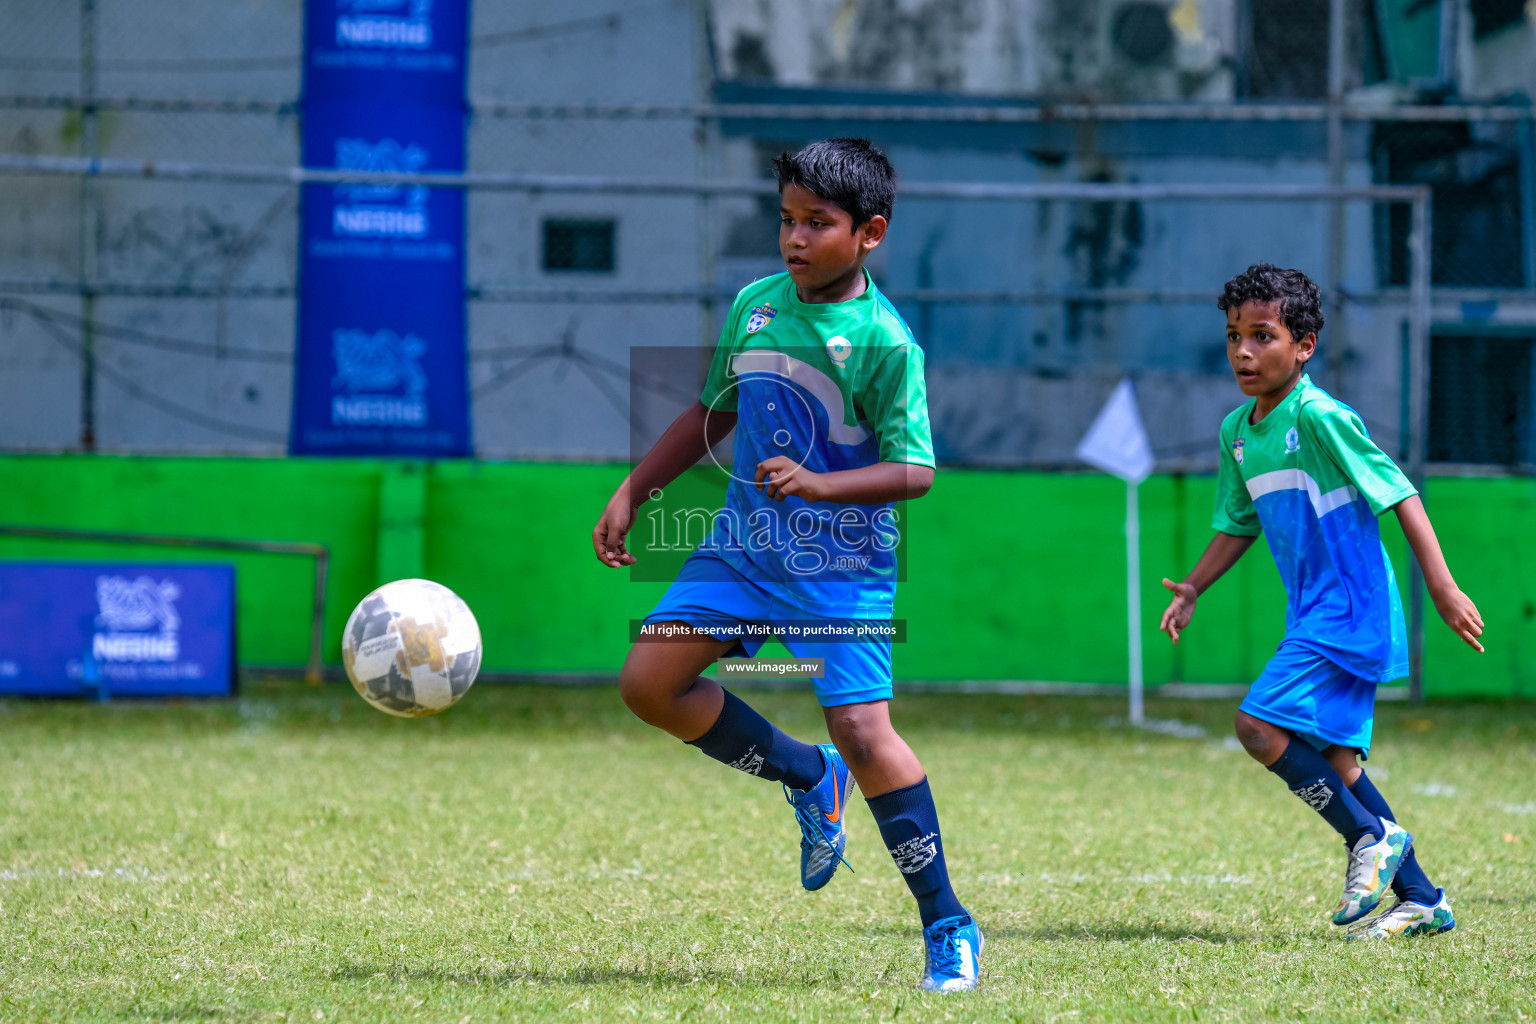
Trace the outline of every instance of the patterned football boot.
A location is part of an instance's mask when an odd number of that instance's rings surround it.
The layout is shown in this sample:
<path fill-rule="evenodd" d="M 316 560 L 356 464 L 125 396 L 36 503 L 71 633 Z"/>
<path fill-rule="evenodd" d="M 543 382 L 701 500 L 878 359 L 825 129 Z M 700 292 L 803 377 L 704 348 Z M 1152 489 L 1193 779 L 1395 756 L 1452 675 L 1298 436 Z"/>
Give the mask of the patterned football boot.
<path fill-rule="evenodd" d="M 793 790 L 784 785 L 785 798 L 793 808 L 802 833 L 801 850 L 801 877 L 803 887 L 809 891 L 819 890 L 831 880 L 839 864 L 848 864 L 843 855 L 846 846 L 845 811 L 854 780 L 847 765 L 833 744 L 818 744 L 825 766 L 824 775 L 817 785 L 806 791 Z"/>
<path fill-rule="evenodd" d="M 977 987 L 979 980 L 979 959 L 984 947 L 984 938 L 979 927 L 968 913 L 941 919 L 924 928 L 925 971 L 920 983 L 921 990 L 945 993 L 971 990 Z"/>
<path fill-rule="evenodd" d="M 1451 911 L 1451 905 L 1443 889 L 1439 889 L 1437 901 L 1432 905 L 1400 900 L 1395 902 L 1380 914 L 1357 923 L 1346 937 L 1348 940 L 1373 939 L 1384 939 L 1438 934 L 1455 928 L 1456 923 Z"/>
<path fill-rule="evenodd" d="M 1384 898 L 1398 869 L 1412 842 L 1413 836 L 1390 820 L 1380 818 L 1386 834 L 1379 840 L 1368 834 L 1360 838 L 1348 855 L 1344 891 L 1331 919 L 1335 925 L 1347 925 L 1368 915 Z"/>

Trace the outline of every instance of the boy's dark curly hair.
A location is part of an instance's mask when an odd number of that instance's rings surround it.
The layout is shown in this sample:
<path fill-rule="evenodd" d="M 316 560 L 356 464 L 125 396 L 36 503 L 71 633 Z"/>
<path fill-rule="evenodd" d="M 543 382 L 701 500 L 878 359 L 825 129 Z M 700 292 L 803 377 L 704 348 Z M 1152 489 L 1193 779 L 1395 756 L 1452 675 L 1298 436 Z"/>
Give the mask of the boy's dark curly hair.
<path fill-rule="evenodd" d="M 1217 304 L 1222 311 L 1228 311 L 1250 301 L 1267 303 L 1279 300 L 1281 318 L 1294 340 L 1299 341 L 1309 334 L 1320 332 L 1324 325 L 1319 288 L 1309 277 L 1299 270 L 1280 268 L 1261 261 L 1227 282 Z"/>
<path fill-rule="evenodd" d="M 866 138 L 832 138 L 811 143 L 793 155 L 786 152 L 775 158 L 773 164 L 781 193 L 787 184 L 796 184 L 850 213 L 855 229 L 877 215 L 891 219 L 895 196 L 896 173 L 885 155 Z"/>

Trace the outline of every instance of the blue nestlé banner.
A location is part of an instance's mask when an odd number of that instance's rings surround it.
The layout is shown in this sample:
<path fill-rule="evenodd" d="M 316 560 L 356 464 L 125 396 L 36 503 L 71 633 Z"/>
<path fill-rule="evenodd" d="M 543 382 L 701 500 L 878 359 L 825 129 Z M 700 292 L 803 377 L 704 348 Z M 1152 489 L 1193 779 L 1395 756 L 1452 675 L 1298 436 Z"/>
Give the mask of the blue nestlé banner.
<path fill-rule="evenodd" d="M 304 186 L 300 301 L 291 451 L 298 454 L 467 455 L 470 451 L 464 299 L 464 197 L 461 191 L 414 187 L 345 184 Z M 386 172 L 463 172 L 465 147 L 465 60 L 468 0 L 308 0 L 302 157 L 306 166 Z"/>
<path fill-rule="evenodd" d="M 233 567 L 225 564 L 60 563 L 0 562 L 0 693 L 45 696 L 228 696 L 234 689 L 235 576 Z"/>

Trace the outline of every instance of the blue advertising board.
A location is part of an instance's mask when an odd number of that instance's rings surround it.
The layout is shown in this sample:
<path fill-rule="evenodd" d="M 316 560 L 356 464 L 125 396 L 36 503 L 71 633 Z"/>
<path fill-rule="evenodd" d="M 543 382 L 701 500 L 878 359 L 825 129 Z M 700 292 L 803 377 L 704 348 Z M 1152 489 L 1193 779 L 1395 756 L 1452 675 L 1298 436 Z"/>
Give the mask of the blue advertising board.
<path fill-rule="evenodd" d="M 0 693 L 39 696 L 228 696 L 235 691 L 235 572 L 228 564 L 62 563 L 0 562 Z"/>
<path fill-rule="evenodd" d="M 451 456 L 470 454 L 464 295 L 464 194 L 457 190 L 344 183 L 303 187 L 298 341 L 290 450 L 297 454 Z M 461 173 L 464 169 L 467 0 L 310 0 L 307 9 L 302 145 L 305 166 L 399 173 Z"/>
<path fill-rule="evenodd" d="M 304 92 L 306 101 L 370 101 L 383 104 L 416 103 L 463 110 L 469 0 L 308 0 L 306 7 Z"/>

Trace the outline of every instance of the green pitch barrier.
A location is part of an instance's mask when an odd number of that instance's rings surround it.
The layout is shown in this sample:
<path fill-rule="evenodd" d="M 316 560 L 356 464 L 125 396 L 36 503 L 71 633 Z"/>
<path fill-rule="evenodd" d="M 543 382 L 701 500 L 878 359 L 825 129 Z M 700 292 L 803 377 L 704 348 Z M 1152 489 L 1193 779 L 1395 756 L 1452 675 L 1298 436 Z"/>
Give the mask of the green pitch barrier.
<path fill-rule="evenodd" d="M 578 464 L 23 455 L 0 457 L 0 524 L 321 543 L 332 553 L 326 607 L 327 663 L 339 663 L 339 628 L 358 599 L 380 582 L 408 576 L 431 577 L 457 590 L 475 610 L 486 640 L 486 671 L 514 673 L 613 673 L 627 649 L 630 620 L 642 617 L 666 588 L 599 565 L 590 552 L 590 529 L 624 467 Z M 907 620 L 907 641 L 895 650 L 896 675 L 907 680 L 1030 680 L 1113 683 L 1125 680 L 1123 485 L 1102 475 L 946 470 L 927 497 L 906 505 L 906 579 L 900 586 L 896 615 Z M 1426 500 L 1454 574 L 1485 615 L 1488 653 L 1477 657 L 1430 617 L 1425 690 L 1432 696 L 1536 696 L 1536 666 L 1522 656 L 1536 637 L 1536 594 L 1527 539 L 1536 525 L 1536 484 L 1524 478 L 1433 478 Z M 1283 632 L 1284 594 L 1262 541 L 1199 605 L 1194 625 L 1175 649 L 1155 629 L 1165 601 L 1160 579 L 1187 571 L 1208 539 L 1213 478 L 1158 475 L 1141 487 L 1144 641 L 1148 682 L 1246 683 L 1256 676 Z M 312 563 L 300 558 L 0 536 L 0 558 L 232 561 L 239 572 L 239 658 L 246 665 L 303 666 L 307 652 Z M 1390 514 L 1382 526 L 1402 583 L 1406 578 L 1405 544 Z M 690 485 L 703 495 L 712 487 L 706 477 Z"/>

